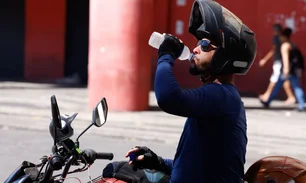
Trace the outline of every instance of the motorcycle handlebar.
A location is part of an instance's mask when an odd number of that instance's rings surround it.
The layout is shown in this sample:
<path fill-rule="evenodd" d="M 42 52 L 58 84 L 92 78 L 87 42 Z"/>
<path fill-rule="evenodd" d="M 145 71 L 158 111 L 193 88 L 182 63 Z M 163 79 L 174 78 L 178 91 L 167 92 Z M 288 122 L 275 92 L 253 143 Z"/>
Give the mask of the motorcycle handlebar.
<path fill-rule="evenodd" d="M 83 156 L 84 156 L 87 163 L 91 164 L 97 159 L 103 159 L 112 160 L 113 158 L 113 153 L 107 153 L 101 152 L 97 152 L 91 149 L 85 149 L 83 152 Z"/>
<path fill-rule="evenodd" d="M 68 174 L 69 170 L 71 166 L 75 160 L 75 156 L 73 155 L 71 155 L 66 163 L 66 164 L 61 176 L 61 179 L 65 179 Z"/>
<path fill-rule="evenodd" d="M 42 181 L 40 182 L 47 182 L 52 179 L 53 171 L 61 169 L 62 166 L 64 166 L 64 170 L 63 171 L 61 175 L 60 173 L 61 178 L 60 176 L 61 179 L 65 179 L 68 173 L 70 168 L 77 157 L 74 155 L 73 154 L 69 156 L 70 157 L 65 160 L 61 158 L 64 158 L 62 157 L 58 154 L 53 154 L 52 158 L 49 161 L 49 165 Z M 94 150 L 88 149 L 84 151 L 84 153 L 86 161 L 94 162 L 94 160 L 99 159 L 103 159 L 112 160 L 114 156 L 113 153 L 95 152 Z M 66 163 L 62 162 L 65 161 L 66 161 Z"/>
<path fill-rule="evenodd" d="M 49 161 L 49 163 L 47 167 L 46 171 L 42 180 L 43 181 L 39 181 L 41 182 L 39 183 L 48 182 L 52 179 L 53 172 L 57 170 L 60 170 L 61 169 L 63 164 L 63 160 L 59 154 L 55 153 L 54 153 Z"/>
<path fill-rule="evenodd" d="M 103 159 L 112 160 L 114 156 L 113 153 L 107 153 L 101 152 L 97 152 L 96 155 L 96 159 Z"/>

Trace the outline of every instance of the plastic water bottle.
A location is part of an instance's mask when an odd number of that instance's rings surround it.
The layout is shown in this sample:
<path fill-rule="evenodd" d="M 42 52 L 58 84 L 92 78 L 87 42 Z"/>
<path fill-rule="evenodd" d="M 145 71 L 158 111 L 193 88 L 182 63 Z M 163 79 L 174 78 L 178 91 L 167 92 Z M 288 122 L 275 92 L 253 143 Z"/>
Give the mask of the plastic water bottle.
<path fill-rule="evenodd" d="M 164 39 L 164 35 L 161 34 L 157 32 L 153 32 L 150 37 L 148 44 L 153 47 L 157 49 L 159 49 L 160 46 Z M 184 46 L 184 48 L 179 58 L 177 59 L 184 60 L 190 59 L 190 55 L 191 55 L 189 48 L 186 46 Z"/>

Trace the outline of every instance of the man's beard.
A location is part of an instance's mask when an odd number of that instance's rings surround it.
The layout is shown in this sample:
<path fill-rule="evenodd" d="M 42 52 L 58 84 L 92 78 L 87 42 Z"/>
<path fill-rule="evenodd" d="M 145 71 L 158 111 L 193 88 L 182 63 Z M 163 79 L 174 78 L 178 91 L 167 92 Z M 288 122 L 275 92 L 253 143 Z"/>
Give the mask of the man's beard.
<path fill-rule="evenodd" d="M 189 68 L 189 73 L 192 75 L 196 76 L 201 74 L 200 70 L 199 70 L 195 64 L 191 64 Z"/>
<path fill-rule="evenodd" d="M 197 65 L 193 64 L 191 64 L 189 68 L 189 72 L 191 75 L 204 77 L 205 78 L 211 75 L 210 72 L 210 70 L 208 68 L 204 69 L 199 69 Z"/>

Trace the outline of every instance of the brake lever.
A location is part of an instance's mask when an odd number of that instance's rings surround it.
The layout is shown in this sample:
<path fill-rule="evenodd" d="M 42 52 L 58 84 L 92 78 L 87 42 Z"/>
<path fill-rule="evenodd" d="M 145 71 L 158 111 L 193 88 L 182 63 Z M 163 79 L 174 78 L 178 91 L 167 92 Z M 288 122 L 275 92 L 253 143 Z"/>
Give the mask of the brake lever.
<path fill-rule="evenodd" d="M 66 163 L 65 167 L 61 176 L 61 179 L 65 179 L 69 172 L 69 170 L 71 166 L 74 162 L 76 158 L 75 157 L 74 155 L 71 155 Z"/>
<path fill-rule="evenodd" d="M 50 158 L 46 155 L 43 156 L 43 157 L 39 159 L 40 163 L 35 166 L 39 167 L 46 164 L 48 162 L 48 158 Z"/>
<path fill-rule="evenodd" d="M 80 158 L 84 159 L 85 158 L 81 155 L 78 155 L 73 154 L 69 155 L 64 158 L 65 160 L 65 166 L 63 171 L 62 174 L 60 174 L 53 176 L 53 178 L 58 177 L 60 178 L 56 179 L 60 182 L 60 181 L 65 179 L 69 173 L 70 174 L 80 172 L 84 170 L 87 164 L 88 163 L 84 163 L 84 166 L 73 171 L 69 171 L 70 167 L 76 165 L 74 166 L 79 166 L 82 161 Z"/>

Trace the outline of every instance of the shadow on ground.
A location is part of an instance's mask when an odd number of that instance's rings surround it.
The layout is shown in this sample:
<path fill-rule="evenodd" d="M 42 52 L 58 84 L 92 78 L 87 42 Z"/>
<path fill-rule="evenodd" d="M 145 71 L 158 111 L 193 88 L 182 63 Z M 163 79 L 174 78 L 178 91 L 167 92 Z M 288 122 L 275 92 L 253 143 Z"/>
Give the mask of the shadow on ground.
<path fill-rule="evenodd" d="M 60 84 L 53 81 L 41 81 L 31 82 L 23 80 L 6 80 L 0 79 L 0 85 L 0 90 L 3 89 L 34 89 L 53 88 L 87 88 L 87 84 Z M 4 83 L 7 82 L 14 83 L 12 82 L 21 83 L 29 84 L 31 85 L 8 85 L 10 86 L 5 85 L 1 85 L 3 83 Z M 31 84 L 41 84 L 40 88 L 32 85 Z"/>

